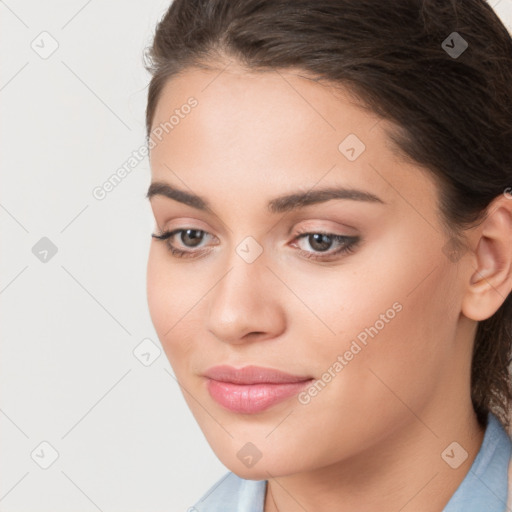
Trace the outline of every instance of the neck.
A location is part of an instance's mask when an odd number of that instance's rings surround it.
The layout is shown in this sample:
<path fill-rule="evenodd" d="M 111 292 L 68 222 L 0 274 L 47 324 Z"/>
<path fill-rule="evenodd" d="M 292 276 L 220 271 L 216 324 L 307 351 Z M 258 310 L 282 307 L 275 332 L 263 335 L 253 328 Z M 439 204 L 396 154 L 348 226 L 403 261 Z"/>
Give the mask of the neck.
<path fill-rule="evenodd" d="M 332 465 L 308 472 L 273 478 L 268 481 L 264 512 L 289 512 L 299 510 L 314 510 L 318 512 L 373 512 L 377 509 L 381 512 L 411 512 L 419 510 L 426 512 L 437 512 L 443 509 L 468 472 L 482 444 L 484 430 L 478 423 L 471 404 L 466 403 L 463 407 L 452 408 L 448 407 L 440 414 L 436 413 L 437 420 L 424 409 L 420 418 L 411 413 L 409 420 L 382 442 L 355 456 Z M 454 450 L 445 451 L 455 440 L 468 454 L 467 459 L 455 470 L 444 460 L 449 460 L 456 464 L 461 452 L 457 445 Z"/>

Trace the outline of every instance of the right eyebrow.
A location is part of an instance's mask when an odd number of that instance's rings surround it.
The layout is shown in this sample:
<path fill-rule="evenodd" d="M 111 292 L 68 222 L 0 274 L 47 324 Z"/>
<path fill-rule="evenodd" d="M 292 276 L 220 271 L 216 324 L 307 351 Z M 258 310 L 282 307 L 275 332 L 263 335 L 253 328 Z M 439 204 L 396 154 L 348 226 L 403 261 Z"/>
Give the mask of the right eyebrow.
<path fill-rule="evenodd" d="M 151 183 L 147 192 L 146 197 L 150 199 L 155 196 L 160 195 L 187 205 L 200 210 L 206 211 L 211 209 L 209 203 L 203 198 L 197 195 L 174 187 L 164 182 L 154 182 Z"/>

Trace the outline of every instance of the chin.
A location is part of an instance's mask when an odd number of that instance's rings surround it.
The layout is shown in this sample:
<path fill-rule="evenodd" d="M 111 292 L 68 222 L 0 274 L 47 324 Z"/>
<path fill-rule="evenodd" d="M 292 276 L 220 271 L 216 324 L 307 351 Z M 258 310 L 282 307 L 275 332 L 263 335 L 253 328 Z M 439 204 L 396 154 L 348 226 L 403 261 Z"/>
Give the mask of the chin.
<path fill-rule="evenodd" d="M 229 470 L 241 478 L 249 480 L 266 480 L 270 478 L 284 476 L 298 472 L 298 468 L 290 467 L 289 461 L 293 458 L 274 453 L 267 457 L 263 454 L 259 460 L 251 467 L 247 467 L 243 462 L 238 459 L 238 451 L 234 458 L 228 460 L 224 457 L 219 459 Z"/>

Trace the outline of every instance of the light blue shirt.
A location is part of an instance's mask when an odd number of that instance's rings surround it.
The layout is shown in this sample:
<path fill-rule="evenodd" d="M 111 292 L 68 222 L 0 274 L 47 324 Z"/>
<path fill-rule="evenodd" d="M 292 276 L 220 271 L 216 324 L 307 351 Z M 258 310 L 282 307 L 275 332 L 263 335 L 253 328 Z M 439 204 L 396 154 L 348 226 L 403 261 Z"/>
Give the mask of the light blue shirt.
<path fill-rule="evenodd" d="M 466 476 L 453 495 L 442 512 L 505 512 L 508 494 L 508 465 L 512 455 L 512 441 L 497 418 L 490 412 L 482 444 Z M 267 480 L 248 480 L 240 478 L 232 472 L 228 472 L 210 488 L 188 512 L 263 512 Z"/>

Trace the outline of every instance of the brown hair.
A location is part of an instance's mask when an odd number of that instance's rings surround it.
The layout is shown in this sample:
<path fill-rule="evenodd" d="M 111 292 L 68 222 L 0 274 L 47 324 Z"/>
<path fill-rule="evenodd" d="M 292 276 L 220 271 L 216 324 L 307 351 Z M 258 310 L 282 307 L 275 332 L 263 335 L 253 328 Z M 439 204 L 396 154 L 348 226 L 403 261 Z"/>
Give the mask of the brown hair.
<path fill-rule="evenodd" d="M 464 229 L 485 218 L 490 203 L 512 185 L 512 40 L 507 30 L 485 0 L 261 0 L 174 0 L 157 27 L 152 47 L 147 55 L 146 68 L 152 75 L 148 93 L 146 128 L 149 137 L 155 110 L 162 88 L 169 79 L 194 66 L 213 70 L 232 59 L 248 70 L 259 71 L 292 68 L 303 70 L 316 78 L 348 89 L 376 114 L 393 122 L 398 128 L 389 136 L 405 157 L 430 169 L 440 185 L 439 209 L 443 226 L 451 241 L 460 252 L 464 246 Z M 512 402 L 512 388 L 509 370 L 512 340 L 512 293 L 494 315 L 478 324 L 472 361 L 471 394 L 478 421 L 484 427 L 488 411 L 494 412 L 505 426 L 509 426 L 508 411 Z M 449 52 L 457 43 L 459 50 L 464 40 L 469 46 L 459 55 Z"/>

